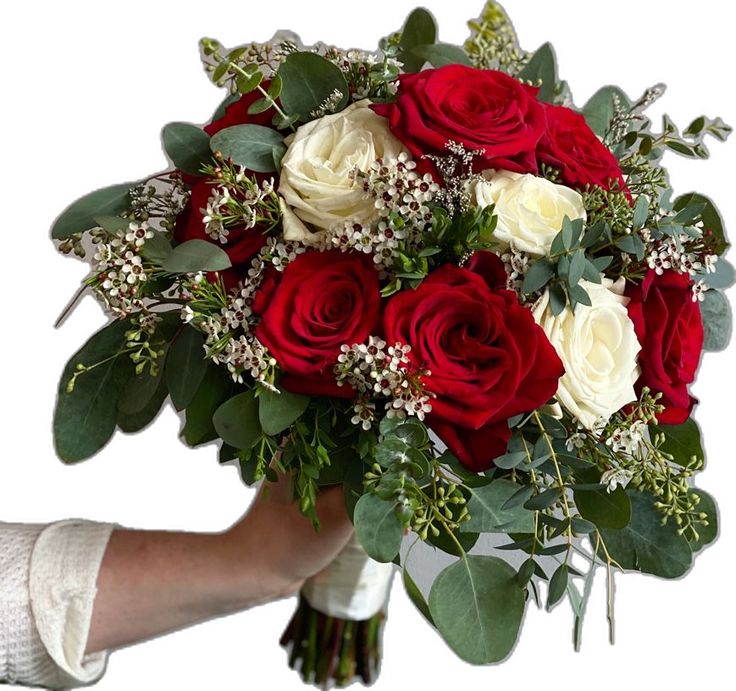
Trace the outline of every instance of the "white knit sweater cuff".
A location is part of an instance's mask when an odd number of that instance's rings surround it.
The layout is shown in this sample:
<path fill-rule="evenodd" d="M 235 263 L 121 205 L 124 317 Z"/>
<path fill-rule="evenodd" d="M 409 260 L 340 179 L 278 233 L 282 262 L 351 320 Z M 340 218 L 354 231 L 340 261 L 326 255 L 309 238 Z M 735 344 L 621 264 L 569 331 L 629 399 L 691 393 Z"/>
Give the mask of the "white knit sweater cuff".
<path fill-rule="evenodd" d="M 74 685 L 93 683 L 104 673 L 108 655 L 108 650 L 85 656 L 95 596 L 98 572 L 114 525 L 77 520 L 66 520 L 49 525 L 40 533 L 33 550 L 30 567 L 30 590 L 31 606 L 39 635 L 53 661 L 69 678 Z"/>

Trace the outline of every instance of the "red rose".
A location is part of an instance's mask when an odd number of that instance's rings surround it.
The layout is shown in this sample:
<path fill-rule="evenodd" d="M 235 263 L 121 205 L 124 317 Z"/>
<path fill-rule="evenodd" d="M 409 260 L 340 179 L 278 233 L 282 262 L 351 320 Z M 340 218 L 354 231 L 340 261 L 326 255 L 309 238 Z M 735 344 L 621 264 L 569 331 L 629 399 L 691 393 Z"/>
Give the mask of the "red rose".
<path fill-rule="evenodd" d="M 390 299 L 385 309 L 384 326 L 387 343 L 399 341 L 412 346 L 410 356 L 415 364 L 432 371 L 426 380 L 426 388 L 436 395 L 428 421 L 431 427 L 463 464 L 475 471 L 487 469 L 495 458 L 505 452 L 510 435 L 507 421 L 509 417 L 538 408 L 554 395 L 564 370 L 561 361 L 541 328 L 536 324 L 530 311 L 519 304 L 515 293 L 498 287 L 503 269 L 499 258 L 485 253 L 467 269 L 445 264 L 428 276 L 417 289 L 403 292 Z"/>
<path fill-rule="evenodd" d="M 682 424 L 687 420 L 696 401 L 688 392 L 688 385 L 694 381 L 703 346 L 704 335 L 701 312 L 698 303 L 692 301 L 691 279 L 687 276 L 669 270 L 660 276 L 651 269 L 640 286 L 629 286 L 626 293 L 629 298 L 628 311 L 642 349 L 638 359 L 642 372 L 638 387 L 648 386 L 654 392 L 663 393 L 660 403 L 665 406 L 665 410 L 658 418 L 661 424 Z"/>
<path fill-rule="evenodd" d="M 477 69 L 459 65 L 448 65 L 443 67 L 401 76 L 396 103 L 372 105 L 375 112 L 388 118 L 391 131 L 411 152 L 418 162 L 421 156 L 427 154 L 447 155 L 447 141 L 461 142 L 468 150 L 483 149 L 482 164 L 475 163 L 478 169 L 499 168 L 525 173 L 537 171 L 535 149 L 545 129 L 544 107 L 536 98 L 536 90 L 499 71 Z"/>
<path fill-rule="evenodd" d="M 540 162 L 551 166 L 560 171 L 563 182 L 573 187 L 583 188 L 587 185 L 595 185 L 609 190 L 613 181 L 618 182 L 619 188 L 628 192 L 617 159 L 599 139 L 588 125 L 583 115 L 569 108 L 545 104 L 547 129 L 539 144 L 537 155 Z"/>
<path fill-rule="evenodd" d="M 254 333 L 276 359 L 283 372 L 281 382 L 287 390 L 298 394 L 350 397 L 355 394 L 349 387 L 338 387 L 333 372 L 342 344 L 362 343 L 370 334 L 376 334 L 380 321 L 381 300 L 378 273 L 370 256 L 364 254 L 344 253 L 336 250 L 324 252 L 311 251 L 300 255 L 288 265 L 273 292 Z"/>
<path fill-rule="evenodd" d="M 174 239 L 178 244 L 189 240 L 196 239 L 208 241 L 218 245 L 228 254 L 233 267 L 221 273 L 227 288 L 235 287 L 250 267 L 251 260 L 266 243 L 266 237 L 257 226 L 253 228 L 229 228 L 227 242 L 223 244 L 207 235 L 204 220 L 204 211 L 213 188 L 213 181 L 202 178 L 193 183 L 190 199 L 177 219 L 174 231 Z"/>

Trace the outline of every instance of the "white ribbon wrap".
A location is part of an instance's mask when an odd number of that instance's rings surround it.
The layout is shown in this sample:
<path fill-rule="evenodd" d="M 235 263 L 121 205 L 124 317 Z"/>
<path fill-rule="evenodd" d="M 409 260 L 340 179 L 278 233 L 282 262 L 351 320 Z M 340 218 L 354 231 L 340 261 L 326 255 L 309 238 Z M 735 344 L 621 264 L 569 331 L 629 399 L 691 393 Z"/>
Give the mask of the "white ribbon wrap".
<path fill-rule="evenodd" d="M 302 589 L 302 593 L 312 607 L 325 615 L 348 620 L 360 621 L 370 619 L 382 609 L 386 602 L 394 571 L 393 563 L 380 563 L 370 558 L 363 549 L 354 533 L 350 540 L 332 563 L 319 573 L 307 580 Z"/>

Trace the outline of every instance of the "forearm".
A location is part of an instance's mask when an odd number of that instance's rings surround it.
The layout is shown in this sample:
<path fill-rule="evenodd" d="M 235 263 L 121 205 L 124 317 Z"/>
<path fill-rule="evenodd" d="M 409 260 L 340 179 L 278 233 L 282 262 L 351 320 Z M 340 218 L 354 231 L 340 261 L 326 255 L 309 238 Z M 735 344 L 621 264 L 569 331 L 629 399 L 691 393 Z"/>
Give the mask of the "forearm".
<path fill-rule="evenodd" d="M 288 594 L 299 587 L 299 583 L 268 572 L 266 554 L 247 543 L 246 536 L 230 532 L 219 534 L 201 534 L 176 532 L 126 530 L 122 529 L 113 532 L 99 572 L 96 595 L 86 653 L 126 646 L 215 617 L 232 613 Z"/>

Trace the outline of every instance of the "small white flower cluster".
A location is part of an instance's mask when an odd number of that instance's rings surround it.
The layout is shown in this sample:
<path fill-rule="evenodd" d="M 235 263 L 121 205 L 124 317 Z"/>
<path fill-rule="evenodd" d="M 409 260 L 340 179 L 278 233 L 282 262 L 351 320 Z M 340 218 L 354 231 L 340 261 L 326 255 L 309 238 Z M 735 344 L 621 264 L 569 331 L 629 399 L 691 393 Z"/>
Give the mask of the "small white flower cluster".
<path fill-rule="evenodd" d="M 273 180 L 264 181 L 259 185 L 248 176 L 244 168 L 234 166 L 234 179 L 230 182 L 224 182 L 213 187 L 205 208 L 201 209 L 206 234 L 215 241 L 226 244 L 229 238 L 229 228 L 236 226 L 249 230 L 255 226 L 261 216 L 259 212 L 266 201 L 270 201 L 274 193 Z"/>
<path fill-rule="evenodd" d="M 463 144 L 449 140 L 444 145 L 450 154 L 444 156 L 428 155 L 423 157 L 432 161 L 443 178 L 444 186 L 439 189 L 436 195 L 436 201 L 447 209 L 451 216 L 458 212 L 464 212 L 473 207 L 471 190 L 473 180 L 483 180 L 482 176 L 472 173 L 474 159 L 485 154 L 485 149 L 467 150 Z"/>
<path fill-rule="evenodd" d="M 673 270 L 680 274 L 687 274 L 691 276 L 704 272 L 708 274 L 715 272 L 718 255 L 692 251 L 693 238 L 682 233 L 677 239 L 669 237 L 658 243 L 650 243 L 650 251 L 647 257 L 647 266 L 661 276 L 667 270 Z M 708 290 L 707 284 L 701 280 L 693 286 L 693 301 L 704 300 L 704 292 Z"/>
<path fill-rule="evenodd" d="M 638 420 L 632 423 L 630 427 L 620 427 L 615 429 L 608 437 L 605 441 L 606 445 L 615 453 L 623 453 L 633 457 L 640 449 L 644 440 L 646 431 L 646 425 L 642 420 Z"/>
<path fill-rule="evenodd" d="M 603 473 L 600 480 L 601 484 L 607 485 L 607 492 L 612 493 L 618 486 L 625 488 L 633 477 L 633 475 L 631 471 L 624 469 L 609 469 Z"/>
<path fill-rule="evenodd" d="M 521 295 L 521 291 L 525 275 L 529 268 L 529 255 L 518 251 L 512 247 L 506 252 L 500 255 L 502 261 L 507 274 L 507 289 L 511 290 Z"/>
<path fill-rule="evenodd" d="M 247 372 L 254 380 L 272 390 L 278 390 L 267 380 L 266 375 L 269 369 L 275 367 L 276 361 L 256 337 L 250 334 L 244 334 L 236 338 L 232 338 L 228 341 L 225 352 L 221 354 L 221 360 L 228 368 L 235 382 L 243 384 L 243 374 Z"/>
<path fill-rule="evenodd" d="M 307 251 L 307 248 L 297 242 L 287 242 L 274 237 L 269 237 L 266 243 L 252 263 L 252 267 L 249 271 L 249 282 L 258 276 L 258 285 L 260 282 L 260 275 L 266 264 L 272 264 L 277 271 L 283 272 L 289 264 L 295 260 L 298 255 Z"/>
<path fill-rule="evenodd" d="M 126 228 L 108 236 L 108 240 L 99 243 L 94 258 L 94 271 L 97 275 L 94 290 L 112 312 L 122 317 L 143 306 L 139 296 L 140 285 L 147 280 L 147 275 L 140 252 L 146 240 L 154 236 L 147 223 L 130 222 Z"/>
<path fill-rule="evenodd" d="M 431 374 L 428 370 L 415 370 L 408 357 L 411 348 L 398 342 L 388 348 L 385 341 L 375 336 L 369 336 L 367 343 L 342 346 L 334 372 L 339 386 L 352 386 L 359 395 L 354 407 L 353 423 L 360 425 L 366 430 L 370 429 L 376 420 L 375 398 L 388 399 L 384 407 L 388 417 L 406 418 L 413 415 L 422 421 L 431 410 L 430 395 L 424 390 L 423 379 Z"/>
<path fill-rule="evenodd" d="M 336 88 L 324 99 L 324 100 L 318 107 L 310 112 L 310 116 L 316 119 L 335 112 L 338 106 L 341 102 L 344 96 L 343 92 Z"/>
<path fill-rule="evenodd" d="M 406 239 L 408 232 L 404 229 L 396 229 L 390 224 L 383 220 L 373 225 L 366 225 L 347 221 L 341 228 L 334 228 L 329 235 L 329 241 L 333 247 L 337 248 L 344 252 L 351 251 L 358 251 L 368 254 L 373 254 L 374 263 L 385 269 L 390 268 L 400 241 Z"/>

